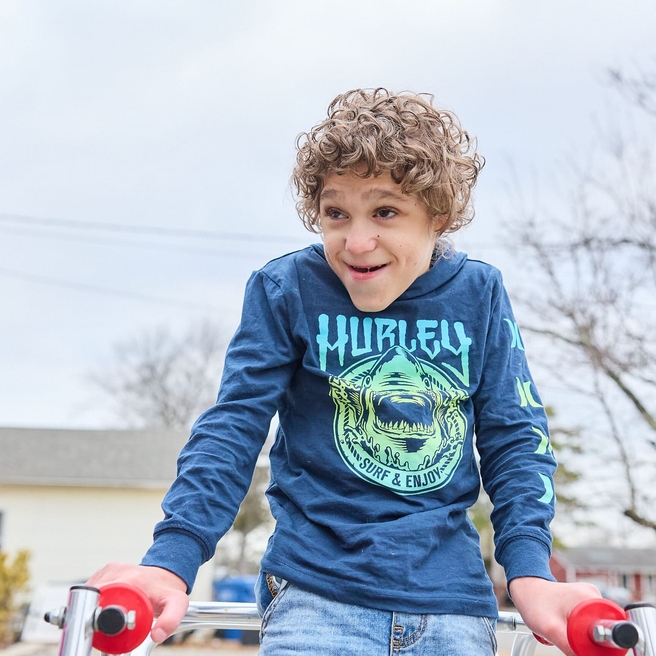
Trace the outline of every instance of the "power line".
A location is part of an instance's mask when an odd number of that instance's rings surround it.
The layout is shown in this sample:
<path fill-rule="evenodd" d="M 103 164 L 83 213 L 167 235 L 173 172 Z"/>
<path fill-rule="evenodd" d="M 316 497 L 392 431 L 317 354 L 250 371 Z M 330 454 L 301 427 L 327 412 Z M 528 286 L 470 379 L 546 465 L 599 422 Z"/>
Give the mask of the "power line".
<path fill-rule="evenodd" d="M 130 299 L 165 305 L 207 310 L 212 309 L 212 306 L 184 301 L 171 299 L 167 299 L 134 292 L 129 292 L 101 287 L 93 285 L 22 272 L 0 267 L 0 274 L 6 277 L 18 279 L 30 282 L 35 282 L 51 286 L 61 287 L 85 292 Z"/>
<path fill-rule="evenodd" d="M 142 248 L 148 250 L 179 253 L 214 257 L 249 258 L 265 260 L 269 256 L 263 255 L 259 252 L 251 250 L 239 251 L 218 250 L 211 248 L 201 248 L 190 246 L 183 246 L 176 244 L 154 243 L 150 241 L 131 241 L 126 239 L 96 238 L 92 236 L 43 231 L 35 232 L 27 228 L 19 228 L 0 226 L 0 233 L 21 236 L 32 238 L 52 239 L 60 241 L 108 246 L 115 246 L 133 248 Z"/>
<path fill-rule="evenodd" d="M 154 226 L 145 226 L 73 220 L 0 213 L 0 223 L 14 223 L 73 229 L 114 232 L 145 235 L 153 235 L 162 237 L 175 236 L 186 238 L 272 243 L 292 243 L 308 245 L 307 239 L 291 236 L 263 234 L 232 233 L 206 230 L 179 228 L 169 228 Z M 473 241 L 464 243 L 464 248 L 507 249 L 506 245 L 498 243 Z"/>
<path fill-rule="evenodd" d="M 97 222 L 18 215 L 0 213 L 0 222 L 9 223 L 17 223 L 57 227 L 71 229 L 95 230 L 99 231 L 162 236 L 175 236 L 188 238 L 243 241 L 254 241 L 288 243 L 306 243 L 306 241 L 298 237 L 263 234 L 231 233 L 207 230 L 180 228 L 170 228 L 155 226 L 132 225 L 102 222 Z"/>

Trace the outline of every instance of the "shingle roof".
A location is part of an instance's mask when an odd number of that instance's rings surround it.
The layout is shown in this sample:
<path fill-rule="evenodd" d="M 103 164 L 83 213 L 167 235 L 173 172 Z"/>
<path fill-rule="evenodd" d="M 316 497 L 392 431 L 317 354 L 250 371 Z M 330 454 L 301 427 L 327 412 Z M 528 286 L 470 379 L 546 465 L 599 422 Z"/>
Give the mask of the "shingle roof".
<path fill-rule="evenodd" d="M 188 438 L 188 433 L 166 430 L 68 430 L 13 428 L 0 428 L 0 484 L 58 485 L 69 486 L 146 488 L 168 488 L 175 476 L 177 455 Z"/>
<path fill-rule="evenodd" d="M 629 571 L 637 573 L 656 573 L 656 549 L 637 549 L 602 547 L 577 547 L 558 551 L 558 556 L 562 558 L 568 563 L 576 567 L 577 571 L 595 571 L 602 570 L 624 572 Z"/>

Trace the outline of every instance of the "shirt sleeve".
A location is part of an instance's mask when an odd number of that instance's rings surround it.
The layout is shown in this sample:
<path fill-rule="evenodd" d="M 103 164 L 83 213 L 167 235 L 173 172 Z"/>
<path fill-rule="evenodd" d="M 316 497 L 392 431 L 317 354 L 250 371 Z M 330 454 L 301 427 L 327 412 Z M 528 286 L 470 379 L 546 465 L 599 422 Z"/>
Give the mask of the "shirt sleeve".
<path fill-rule="evenodd" d="M 476 420 L 475 428 L 483 485 L 494 506 L 491 517 L 495 532 L 496 560 L 504 567 L 508 581 L 521 576 L 533 576 L 553 580 L 549 567 L 552 540 L 549 525 L 554 515 L 555 499 L 553 480 L 556 464 L 549 438 L 546 413 L 528 368 L 523 343 L 506 293 L 499 275 L 495 281 L 491 296 L 491 310 L 485 349 L 481 383 L 474 397 Z"/>
<path fill-rule="evenodd" d="M 249 486 L 258 455 L 267 436 L 271 419 L 277 410 L 279 399 L 286 389 L 300 357 L 301 346 L 292 339 L 285 299 L 279 285 L 261 271 L 253 274 L 247 285 L 240 325 L 227 350 L 222 381 L 216 404 L 200 416 L 193 426 L 190 438 L 180 453 L 176 479 L 163 500 L 164 520 L 157 524 L 154 531 L 154 542 L 142 560 L 142 565 L 158 566 L 173 572 L 182 578 L 191 591 L 199 566 L 212 557 L 218 541 L 230 528 Z"/>

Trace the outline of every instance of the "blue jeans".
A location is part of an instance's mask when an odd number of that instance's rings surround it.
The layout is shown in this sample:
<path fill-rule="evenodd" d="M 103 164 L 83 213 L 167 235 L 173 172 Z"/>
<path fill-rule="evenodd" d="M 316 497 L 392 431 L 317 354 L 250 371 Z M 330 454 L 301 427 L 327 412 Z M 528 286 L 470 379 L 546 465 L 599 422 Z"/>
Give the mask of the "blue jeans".
<path fill-rule="evenodd" d="M 256 597 L 262 620 L 260 656 L 282 656 L 303 654 L 310 656 L 492 656 L 496 653 L 495 619 L 462 615 L 442 615 L 416 614 L 384 611 L 336 602 L 306 591 L 286 582 L 272 579 L 261 573 L 256 586 Z"/>

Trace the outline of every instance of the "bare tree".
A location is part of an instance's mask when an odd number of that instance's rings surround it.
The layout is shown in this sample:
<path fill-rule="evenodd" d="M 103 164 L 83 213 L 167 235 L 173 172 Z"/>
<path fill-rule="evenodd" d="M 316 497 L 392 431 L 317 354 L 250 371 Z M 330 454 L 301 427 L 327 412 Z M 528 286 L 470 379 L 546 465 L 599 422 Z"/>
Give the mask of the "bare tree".
<path fill-rule="evenodd" d="M 187 429 L 199 414 L 214 403 L 216 398 L 226 342 L 222 330 L 215 323 L 205 321 L 194 326 L 185 334 L 178 337 L 168 329 L 162 328 L 146 333 L 135 339 L 116 345 L 114 349 L 114 361 L 109 368 L 91 375 L 91 381 L 107 394 L 113 403 L 121 423 L 133 427 L 163 427 L 177 429 Z"/>
<path fill-rule="evenodd" d="M 609 69 L 608 76 L 611 84 L 625 97 L 627 98 L 634 104 L 652 116 L 656 116 L 656 69 L 652 71 L 639 70 L 636 74 L 632 75 L 628 74 L 620 68 Z"/>
<path fill-rule="evenodd" d="M 92 374 L 91 380 L 111 398 L 122 423 L 134 427 L 187 429 L 201 412 L 215 403 L 226 342 L 219 326 L 208 320 L 195 326 L 181 336 L 176 336 L 169 330 L 161 328 L 119 345 L 114 348 L 115 361 L 108 369 Z M 226 545 L 237 542 L 236 555 L 229 549 L 219 549 L 217 562 L 243 574 L 257 567 L 257 558 L 253 558 L 247 549 L 250 536 L 261 527 L 269 533 L 273 520 L 264 494 L 269 482 L 269 466 L 261 463 L 255 469 L 253 480 L 229 534 L 224 541 Z"/>
<path fill-rule="evenodd" d="M 656 531 L 656 491 L 652 483 L 656 478 L 656 182 L 656 125 L 650 123 L 630 136 L 613 121 L 611 128 L 601 132 L 596 147 L 591 150 L 590 163 L 573 165 L 568 172 L 570 183 L 566 201 L 558 210 L 531 207 L 521 199 L 508 227 L 509 243 L 522 262 L 522 288 L 514 291 L 523 328 L 542 342 L 543 364 L 548 366 L 555 380 L 578 395 L 580 411 L 588 410 L 587 425 L 579 429 L 588 454 L 598 452 L 597 471 L 609 483 L 614 472 L 621 472 L 622 488 L 612 492 L 626 518 Z M 643 111 L 641 120 L 652 113 L 656 117 L 656 76 L 628 77 L 617 71 L 610 72 L 611 80 L 627 99 Z M 604 446 L 607 437 L 613 446 Z"/>
<path fill-rule="evenodd" d="M 491 521 L 492 503 L 482 487 L 478 499 L 469 511 L 469 516 L 480 537 L 480 545 L 486 569 L 492 581 L 497 599 L 501 605 L 507 605 L 509 601 L 507 594 L 507 582 L 503 568 L 497 563 L 494 557 L 494 529 Z M 570 487 L 579 479 L 580 474 L 562 462 L 555 473 L 555 483 L 558 490 L 558 505 L 560 510 L 569 516 L 578 510 L 585 509 L 585 504 L 574 494 L 570 493 Z M 565 429 L 556 424 L 552 424 L 550 431 L 551 444 L 556 454 L 560 454 L 564 451 L 579 453 L 579 443 L 579 434 L 577 430 Z M 554 411 L 550 406 L 545 409 L 550 420 L 554 420 Z M 563 543 L 555 533 L 554 542 L 555 547 L 562 547 Z"/>

